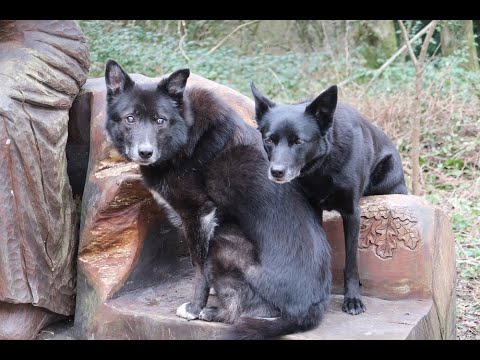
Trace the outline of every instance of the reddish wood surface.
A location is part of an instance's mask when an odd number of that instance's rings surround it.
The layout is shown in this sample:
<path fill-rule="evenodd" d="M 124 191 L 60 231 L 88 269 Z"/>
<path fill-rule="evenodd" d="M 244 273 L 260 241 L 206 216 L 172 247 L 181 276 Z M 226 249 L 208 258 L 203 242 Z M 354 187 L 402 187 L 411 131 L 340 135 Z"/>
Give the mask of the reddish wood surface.
<path fill-rule="evenodd" d="M 0 170 L 0 247 L 0 307 L 6 307 L 2 303 L 31 304 L 65 315 L 73 314 L 75 282 L 74 259 L 76 247 L 76 227 L 77 219 L 70 186 L 68 181 L 65 151 L 67 137 L 68 111 L 75 97 L 86 80 L 89 66 L 89 55 L 85 38 L 75 21 L 13 21 L 1 20 L 0 25 Z"/>

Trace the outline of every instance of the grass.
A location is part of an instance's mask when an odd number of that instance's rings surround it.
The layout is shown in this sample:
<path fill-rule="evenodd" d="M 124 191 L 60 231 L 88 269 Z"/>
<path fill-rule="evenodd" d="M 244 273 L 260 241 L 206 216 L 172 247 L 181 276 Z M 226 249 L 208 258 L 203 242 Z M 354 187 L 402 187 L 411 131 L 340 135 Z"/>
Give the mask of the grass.
<path fill-rule="evenodd" d="M 249 83 L 253 79 L 260 90 L 277 102 L 292 102 L 316 95 L 330 84 L 343 83 L 339 90 L 341 100 L 352 104 L 383 129 L 393 139 L 401 153 L 408 183 L 410 180 L 409 142 L 411 110 L 414 97 L 413 89 L 414 67 L 408 62 L 397 61 L 367 88 L 372 69 L 366 68 L 359 48 L 351 48 L 348 62 L 341 57 L 333 58 L 324 52 L 306 53 L 285 52 L 274 54 L 268 51 L 268 44 L 258 42 L 245 51 L 227 41 L 213 53 L 207 54 L 223 37 L 207 37 L 199 41 L 189 40 L 187 36 L 181 44 L 179 35 L 133 24 L 113 21 L 79 21 L 80 25 L 87 38 L 92 62 L 90 77 L 103 76 L 105 63 L 108 58 L 116 59 L 128 72 L 135 72 L 150 76 L 156 76 L 184 67 L 189 67 L 193 72 L 237 90 L 251 98 Z M 463 59 L 461 54 L 449 58 L 435 57 L 425 69 L 425 85 L 422 100 L 422 145 L 420 162 L 422 167 L 422 183 L 425 197 L 432 203 L 441 207 L 450 218 L 456 239 L 457 271 L 457 338 L 462 339 L 480 339 L 480 119 L 478 111 L 480 103 L 480 74 L 466 71 L 461 67 Z"/>

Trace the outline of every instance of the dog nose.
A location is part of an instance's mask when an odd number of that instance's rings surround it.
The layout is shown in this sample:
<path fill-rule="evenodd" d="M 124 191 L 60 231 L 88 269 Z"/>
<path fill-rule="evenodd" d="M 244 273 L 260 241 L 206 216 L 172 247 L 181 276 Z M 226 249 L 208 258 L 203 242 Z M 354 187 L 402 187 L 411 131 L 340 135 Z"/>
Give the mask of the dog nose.
<path fill-rule="evenodd" d="M 276 165 L 278 166 L 272 166 L 270 170 L 272 176 L 279 179 L 283 177 L 285 174 L 285 170 L 286 170 L 284 166 L 280 166 Z"/>
<path fill-rule="evenodd" d="M 151 145 L 143 145 L 139 146 L 138 152 L 141 158 L 143 159 L 147 159 L 151 157 L 153 153 L 153 149 Z"/>

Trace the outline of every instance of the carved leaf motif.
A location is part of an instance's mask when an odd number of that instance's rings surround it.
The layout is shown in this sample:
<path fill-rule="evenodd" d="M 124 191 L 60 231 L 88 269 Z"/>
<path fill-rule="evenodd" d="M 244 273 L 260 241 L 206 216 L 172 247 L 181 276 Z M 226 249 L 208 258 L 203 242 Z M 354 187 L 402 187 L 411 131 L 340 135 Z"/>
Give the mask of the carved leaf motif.
<path fill-rule="evenodd" d="M 398 240 L 403 241 L 405 245 L 412 250 L 414 250 L 420 238 L 419 232 L 417 228 L 413 223 L 406 221 L 400 221 L 398 218 L 395 224 L 397 228 L 398 236 Z"/>
<path fill-rule="evenodd" d="M 389 215 L 389 209 L 383 206 L 373 205 L 372 205 L 367 208 L 362 210 L 362 216 L 368 217 L 369 218 L 373 218 L 377 220 L 379 220 L 382 218 L 386 219 Z"/>
<path fill-rule="evenodd" d="M 396 242 L 396 232 L 395 228 L 391 226 L 389 218 L 387 221 L 382 221 L 380 226 L 377 227 L 376 231 L 378 235 L 377 236 L 374 242 L 376 246 L 376 251 L 379 256 L 383 258 L 392 257 L 393 255 L 393 250 L 397 247 Z"/>
<path fill-rule="evenodd" d="M 375 244 L 375 240 L 377 236 L 376 230 L 382 223 L 382 219 L 388 219 L 388 209 L 382 206 L 374 205 L 362 210 L 362 218 L 360 232 L 360 242 L 359 246 L 363 248 L 368 248 L 371 244 Z"/>
<path fill-rule="evenodd" d="M 382 205 L 373 204 L 362 210 L 362 219 L 360 231 L 359 248 L 366 248 L 370 246 L 375 246 L 375 253 L 383 259 L 392 257 L 397 245 L 398 241 L 403 241 L 404 245 L 413 251 L 420 239 L 420 235 L 417 225 L 417 219 L 409 209 L 401 208 L 390 209 Z"/>
<path fill-rule="evenodd" d="M 362 222 L 361 223 L 360 234 L 359 238 L 360 238 L 359 246 L 362 248 L 368 248 L 372 242 L 372 244 L 373 244 L 375 240 L 375 228 L 374 226 L 375 222 L 374 218 L 364 218 Z"/>

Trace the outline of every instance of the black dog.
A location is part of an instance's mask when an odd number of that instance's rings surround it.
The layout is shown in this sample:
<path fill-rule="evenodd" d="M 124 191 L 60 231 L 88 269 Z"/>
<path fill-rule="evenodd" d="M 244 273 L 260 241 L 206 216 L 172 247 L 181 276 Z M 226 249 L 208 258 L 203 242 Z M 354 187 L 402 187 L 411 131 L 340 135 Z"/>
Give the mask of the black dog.
<path fill-rule="evenodd" d="M 199 88 L 185 88 L 189 73 L 189 69 L 179 70 L 153 84 L 135 83 L 115 61 L 109 60 L 106 65 L 107 103 L 107 131 L 116 149 L 127 158 L 139 164 L 143 179 L 157 201 L 165 210 L 171 221 L 181 229 L 186 237 L 195 271 L 195 290 L 193 301 L 178 307 L 177 315 L 189 319 L 199 318 L 208 321 L 222 321 L 235 324 L 226 338 L 271 338 L 292 332 L 303 331 L 316 327 L 320 322 L 328 300 L 331 283 L 329 244 L 316 216 L 301 190 L 294 185 L 281 186 L 270 181 L 267 176 L 268 160 L 264 151 L 260 134 L 210 91 Z M 217 293 L 221 308 L 206 307 L 210 285 Z"/>
<path fill-rule="evenodd" d="M 332 86 L 312 101 L 291 105 L 275 104 L 260 93 L 252 81 L 251 86 L 255 102 L 256 119 L 264 140 L 264 145 L 270 161 L 268 175 L 271 180 L 278 183 L 285 183 L 294 180 L 301 185 L 311 203 L 317 210 L 321 220 L 322 210 L 336 210 L 342 215 L 344 231 L 346 259 L 344 273 L 345 292 L 342 310 L 353 315 L 363 313 L 366 309 L 360 297 L 357 258 L 357 248 L 360 223 L 360 211 L 358 203 L 361 196 L 388 194 L 407 194 L 400 156 L 394 145 L 380 129 L 369 122 L 357 111 L 348 105 L 337 102 L 337 86 Z"/>

